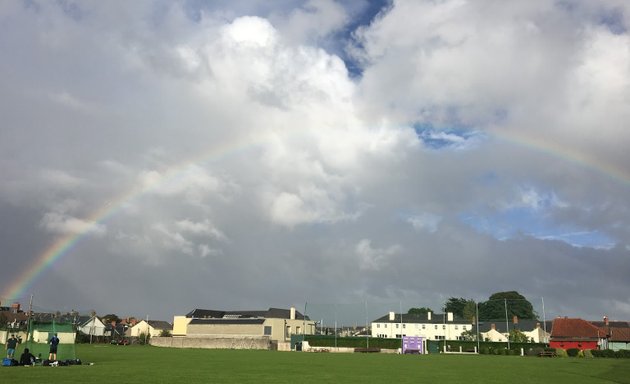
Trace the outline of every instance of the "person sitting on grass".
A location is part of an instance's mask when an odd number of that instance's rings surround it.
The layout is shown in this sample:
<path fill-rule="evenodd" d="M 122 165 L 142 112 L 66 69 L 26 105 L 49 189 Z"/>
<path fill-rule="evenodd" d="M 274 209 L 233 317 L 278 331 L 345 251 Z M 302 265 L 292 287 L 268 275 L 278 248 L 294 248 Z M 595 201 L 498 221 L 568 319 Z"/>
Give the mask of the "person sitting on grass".
<path fill-rule="evenodd" d="M 35 361 L 35 356 L 31 353 L 30 352 L 28 348 L 25 348 L 20 358 L 20 360 L 19 364 L 23 366 L 27 366 L 34 365 Z"/>

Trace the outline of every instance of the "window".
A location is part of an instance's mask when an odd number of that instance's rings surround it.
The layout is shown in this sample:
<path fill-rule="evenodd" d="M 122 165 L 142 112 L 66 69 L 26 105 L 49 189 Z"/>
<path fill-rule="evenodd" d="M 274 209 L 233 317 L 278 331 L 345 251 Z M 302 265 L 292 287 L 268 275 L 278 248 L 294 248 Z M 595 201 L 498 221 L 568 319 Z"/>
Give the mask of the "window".
<path fill-rule="evenodd" d="M 422 328 L 423 330 L 426 329 L 426 325 L 424 324 L 422 324 Z"/>
<path fill-rule="evenodd" d="M 264 326 L 264 333 L 262 333 L 266 336 L 271 336 L 272 334 L 272 327 L 270 326 Z"/>
<path fill-rule="evenodd" d="M 446 329 L 446 325 L 443 325 L 442 329 L 445 330 Z"/>
<path fill-rule="evenodd" d="M 434 326 L 435 330 L 439 329 L 438 328 L 438 325 L 437 324 Z"/>
<path fill-rule="evenodd" d="M 396 323 L 396 328 L 399 328 L 399 323 Z"/>
<path fill-rule="evenodd" d="M 458 326 L 456 324 L 454 327 L 455 330 L 458 330 Z"/>
<path fill-rule="evenodd" d="M 406 324 L 403 324 L 402 327 L 405 328 L 406 328 Z"/>
<path fill-rule="evenodd" d="M 384 324 L 384 328 L 387 328 L 387 324 Z"/>
<path fill-rule="evenodd" d="M 380 328 L 380 323 L 375 324 L 377 325 L 377 328 Z"/>
<path fill-rule="evenodd" d="M 462 327 L 463 330 L 466 330 L 467 328 L 466 324 L 465 326 L 464 324 Z"/>

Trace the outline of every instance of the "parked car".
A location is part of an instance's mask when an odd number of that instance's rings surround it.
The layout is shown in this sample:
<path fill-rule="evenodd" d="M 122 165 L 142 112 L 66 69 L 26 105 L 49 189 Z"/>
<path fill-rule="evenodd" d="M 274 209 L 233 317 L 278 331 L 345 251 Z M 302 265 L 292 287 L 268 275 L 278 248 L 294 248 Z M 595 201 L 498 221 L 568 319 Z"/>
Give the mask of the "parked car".
<path fill-rule="evenodd" d="M 110 344 L 115 345 L 128 345 L 130 344 L 128 339 L 124 338 L 120 339 L 112 339 L 110 343 Z"/>

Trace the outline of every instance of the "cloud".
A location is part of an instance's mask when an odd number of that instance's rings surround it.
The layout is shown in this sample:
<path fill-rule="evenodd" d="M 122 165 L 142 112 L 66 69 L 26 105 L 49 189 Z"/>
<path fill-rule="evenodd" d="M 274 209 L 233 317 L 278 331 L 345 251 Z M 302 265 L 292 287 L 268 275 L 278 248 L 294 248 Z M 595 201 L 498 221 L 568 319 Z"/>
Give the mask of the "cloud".
<path fill-rule="evenodd" d="M 420 231 L 427 231 L 433 233 L 437 231 L 439 223 L 443 219 L 439 216 L 434 214 L 428 213 L 424 213 L 419 215 L 409 217 L 407 220 L 412 226 L 415 230 Z"/>
<path fill-rule="evenodd" d="M 402 248 L 398 245 L 393 245 L 383 249 L 373 247 L 370 239 L 362 239 L 355 245 L 355 252 L 359 260 L 359 269 L 374 270 L 378 271 L 391 264 L 393 257 L 401 252 Z"/>
<path fill-rule="evenodd" d="M 69 235 L 92 234 L 102 236 L 106 233 L 106 226 L 96 222 L 87 221 L 58 212 L 47 212 L 42 218 L 40 224 L 45 230 L 55 234 Z"/>
<path fill-rule="evenodd" d="M 31 289 L 52 307 L 90 307 L 125 314 L 167 319 L 203 305 L 228 309 L 299 305 L 305 301 L 386 302 L 398 305 L 440 308 L 449 296 L 483 299 L 495 291 L 516 289 L 533 300 L 544 295 L 549 315 L 630 317 L 621 292 L 627 291 L 629 222 L 628 187 L 628 69 L 628 5 L 624 2 L 533 2 L 397 1 L 390 3 L 291 0 L 279 2 L 222 1 L 165 3 L 150 1 L 128 3 L 1 3 L 0 8 L 0 50 L 10 53 L 0 61 L 0 106 L 3 122 L 0 132 L 0 242 L 12 254 L 11 271 L 22 270 L 59 235 L 92 234 L 58 260 L 62 267 L 34 282 Z M 577 281 L 590 281 L 589 290 L 576 299 Z M 120 277 L 120 285 L 84 272 Z M 0 281 L 10 281 L 9 272 L 2 268 Z M 209 303 L 207 292 L 223 292 Z"/>

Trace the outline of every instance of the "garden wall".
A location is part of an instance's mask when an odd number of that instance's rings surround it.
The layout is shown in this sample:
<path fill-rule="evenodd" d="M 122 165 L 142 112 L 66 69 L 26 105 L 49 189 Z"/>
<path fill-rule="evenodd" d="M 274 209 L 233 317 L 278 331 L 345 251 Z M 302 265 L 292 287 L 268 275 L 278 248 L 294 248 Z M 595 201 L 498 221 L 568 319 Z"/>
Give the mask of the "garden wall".
<path fill-rule="evenodd" d="M 271 348 L 271 344 L 268 337 L 255 337 L 241 336 L 243 337 L 234 336 L 226 337 L 217 336 L 213 337 L 150 337 L 150 345 L 160 347 L 183 348 L 225 349 L 248 349 L 267 350 Z"/>

